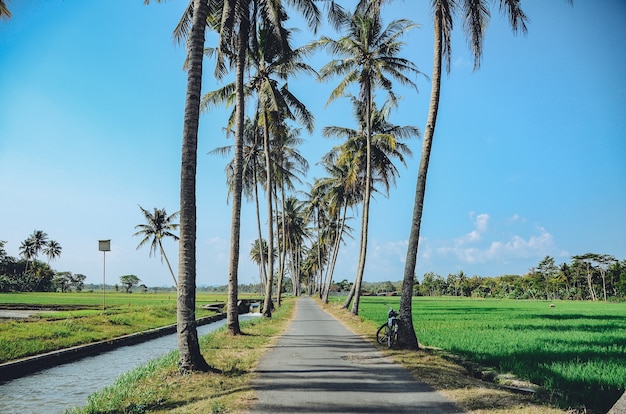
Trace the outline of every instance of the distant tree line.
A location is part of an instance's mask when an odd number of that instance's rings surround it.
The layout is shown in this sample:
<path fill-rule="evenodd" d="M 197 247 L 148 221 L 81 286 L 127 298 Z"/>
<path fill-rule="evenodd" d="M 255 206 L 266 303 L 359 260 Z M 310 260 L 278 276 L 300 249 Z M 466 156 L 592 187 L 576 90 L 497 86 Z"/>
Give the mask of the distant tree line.
<path fill-rule="evenodd" d="M 495 277 L 468 276 L 462 271 L 449 275 L 445 278 L 438 274 L 431 272 L 425 274 L 421 283 L 416 284 L 415 294 L 422 296 L 453 296 L 507 298 L 512 299 L 573 300 L 604 300 L 623 301 L 626 297 L 626 260 L 620 261 L 609 255 L 588 253 L 583 255 L 573 256 L 571 262 L 557 265 L 553 257 L 547 256 L 525 275 L 506 275 Z"/>
<path fill-rule="evenodd" d="M 8 255 L 4 247 L 7 242 L 0 240 L 0 292 L 52 291 L 60 290 L 62 293 L 72 289 L 79 291 L 83 289 L 86 276 L 81 274 L 73 274 L 69 272 L 54 272 L 49 263 L 61 256 L 62 246 L 56 241 L 48 239 L 48 235 L 40 230 L 36 230 L 29 237 L 20 244 L 20 259 Z M 47 258 L 47 263 L 38 259 L 41 253 Z"/>

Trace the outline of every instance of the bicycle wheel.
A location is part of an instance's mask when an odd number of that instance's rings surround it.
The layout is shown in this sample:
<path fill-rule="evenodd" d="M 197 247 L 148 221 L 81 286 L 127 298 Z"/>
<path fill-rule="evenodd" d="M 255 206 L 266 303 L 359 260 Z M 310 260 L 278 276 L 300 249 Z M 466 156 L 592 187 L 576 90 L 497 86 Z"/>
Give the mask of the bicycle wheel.
<path fill-rule="evenodd" d="M 390 348 L 395 344 L 397 343 L 398 337 L 398 331 L 399 327 L 397 322 L 398 321 L 394 320 L 388 336 L 388 348 Z"/>
<path fill-rule="evenodd" d="M 387 344 L 388 348 L 392 348 L 394 344 L 398 343 L 397 342 L 398 336 L 398 322 L 395 320 L 392 321 L 392 325 L 391 327 L 387 329 Z"/>
<path fill-rule="evenodd" d="M 385 323 L 379 327 L 376 334 L 377 342 L 382 345 L 387 344 L 388 340 L 388 328 L 387 323 Z"/>

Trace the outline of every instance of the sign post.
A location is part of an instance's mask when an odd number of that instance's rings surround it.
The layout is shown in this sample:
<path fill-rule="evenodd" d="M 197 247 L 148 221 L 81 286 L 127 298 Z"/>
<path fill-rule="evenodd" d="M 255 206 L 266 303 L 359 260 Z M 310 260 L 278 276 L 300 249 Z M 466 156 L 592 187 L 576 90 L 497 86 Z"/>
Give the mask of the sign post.
<path fill-rule="evenodd" d="M 106 252 L 111 250 L 110 247 L 110 239 L 108 240 L 99 240 L 98 244 L 99 250 L 103 252 L 103 285 L 102 289 L 103 293 L 103 314 L 105 313 L 106 305 L 105 293 L 106 281 Z"/>

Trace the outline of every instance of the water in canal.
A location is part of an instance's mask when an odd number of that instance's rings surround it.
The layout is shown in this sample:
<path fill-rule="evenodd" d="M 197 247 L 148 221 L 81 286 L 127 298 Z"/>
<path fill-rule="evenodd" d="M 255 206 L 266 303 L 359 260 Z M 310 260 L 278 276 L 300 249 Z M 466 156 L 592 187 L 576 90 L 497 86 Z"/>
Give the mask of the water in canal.
<path fill-rule="evenodd" d="M 168 353 L 177 347 L 176 333 L 137 344 L 118 348 L 111 351 L 40 371 L 24 377 L 0 383 L 0 414 L 39 414 L 44 413 L 48 414 L 63 413 L 65 409 L 86 404 L 89 395 L 113 383 L 121 374 Z M 226 319 L 198 327 L 198 336 L 204 335 L 217 329 L 226 323 Z M 240 321 L 255 316 L 240 315 Z"/>

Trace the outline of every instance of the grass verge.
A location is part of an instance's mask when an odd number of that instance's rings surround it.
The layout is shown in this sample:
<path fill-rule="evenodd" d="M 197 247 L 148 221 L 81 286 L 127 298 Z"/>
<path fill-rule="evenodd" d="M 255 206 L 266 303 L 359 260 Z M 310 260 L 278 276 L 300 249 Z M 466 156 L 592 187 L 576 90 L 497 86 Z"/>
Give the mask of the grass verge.
<path fill-rule="evenodd" d="M 241 322 L 244 335 L 229 336 L 224 328 L 200 338 L 201 350 L 207 362 L 222 373 L 197 373 L 181 376 L 177 370 L 178 351 L 176 351 L 123 375 L 112 385 L 89 397 L 87 405 L 68 411 L 73 414 L 138 413 L 236 413 L 245 411 L 254 403 L 254 391 L 249 387 L 255 375 L 253 371 L 259 359 L 271 343 L 286 327 L 293 314 L 295 300 L 285 300 L 280 308 L 276 310 L 271 319 L 260 318 Z"/>

